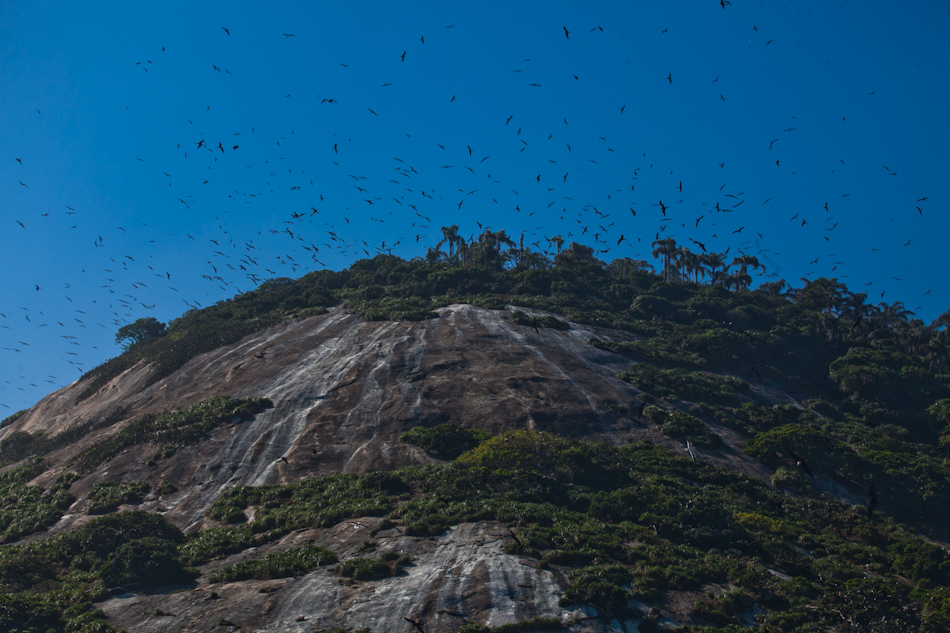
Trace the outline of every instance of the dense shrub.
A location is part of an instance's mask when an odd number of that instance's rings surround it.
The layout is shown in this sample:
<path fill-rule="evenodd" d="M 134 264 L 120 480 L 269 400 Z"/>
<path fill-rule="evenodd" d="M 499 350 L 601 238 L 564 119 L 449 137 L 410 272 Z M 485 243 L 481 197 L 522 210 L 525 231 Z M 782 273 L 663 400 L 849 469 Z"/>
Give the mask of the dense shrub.
<path fill-rule="evenodd" d="M 145 537 L 125 542 L 113 551 L 100 569 L 100 574 L 105 584 L 110 587 L 135 583 L 150 586 L 159 586 L 175 584 L 191 579 L 196 575 L 194 571 L 186 569 L 182 564 L 175 542 L 157 537 Z"/>
<path fill-rule="evenodd" d="M 356 557 L 348 559 L 339 564 L 336 571 L 342 576 L 356 580 L 376 580 L 393 576 L 393 567 L 383 561 Z"/>
<path fill-rule="evenodd" d="M 269 554 L 259 559 L 244 561 L 221 569 L 209 576 L 209 582 L 232 582 L 249 579 L 266 580 L 301 575 L 319 567 L 329 565 L 338 561 L 336 555 L 331 551 L 321 547 L 306 544 L 295 548 Z"/>
<path fill-rule="evenodd" d="M 476 429 L 468 429 L 452 424 L 443 424 L 433 427 L 415 427 L 400 436 L 400 441 L 418 446 L 428 453 L 445 460 L 453 460 L 463 453 L 477 446 L 483 441 L 491 437 L 489 433 Z"/>
<path fill-rule="evenodd" d="M 150 485 L 144 481 L 126 483 L 110 482 L 101 482 L 94 484 L 89 494 L 90 505 L 88 510 L 89 514 L 103 514 L 117 510 L 120 505 L 140 503 L 150 490 Z"/>

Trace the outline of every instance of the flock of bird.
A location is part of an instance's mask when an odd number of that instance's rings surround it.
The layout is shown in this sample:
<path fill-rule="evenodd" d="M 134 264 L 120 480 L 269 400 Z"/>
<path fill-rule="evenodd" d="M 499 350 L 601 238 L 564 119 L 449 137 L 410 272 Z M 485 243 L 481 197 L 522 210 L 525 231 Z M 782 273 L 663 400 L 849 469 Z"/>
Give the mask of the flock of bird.
<path fill-rule="evenodd" d="M 707 201 L 687 207 L 682 198 L 691 183 L 663 170 L 662 180 L 669 183 L 667 195 L 641 200 L 637 190 L 648 173 L 658 182 L 661 167 L 644 152 L 623 155 L 630 167 L 625 176 L 599 198 L 577 202 L 566 190 L 574 180 L 592 176 L 600 163 L 623 151 L 605 137 L 573 139 L 571 121 L 564 115 L 557 129 L 543 129 L 528 113 L 513 112 L 495 122 L 504 144 L 483 148 L 476 137 L 462 147 L 437 143 L 424 151 L 411 144 L 412 135 L 405 133 L 408 155 L 391 157 L 386 166 L 358 164 L 349 159 L 351 138 L 333 132 L 333 142 L 314 149 L 324 162 L 321 167 L 283 163 L 283 154 L 303 152 L 309 142 L 290 130 L 263 139 L 256 126 L 207 136 L 199 127 L 212 121 L 211 107 L 196 108 L 175 147 L 177 167 L 155 167 L 150 177 L 168 184 L 169 200 L 192 222 L 199 206 L 214 217 L 196 238 L 188 228 L 161 236 L 146 223 L 97 229 L 82 283 L 84 301 L 70 296 L 75 287 L 65 280 L 59 288 L 30 282 L 36 292 L 61 294 L 62 311 L 52 316 L 29 305 L 4 307 L 0 317 L 3 363 L 30 355 L 31 336 L 59 338 L 59 351 L 79 375 L 90 368 L 82 358 L 104 359 L 114 351 L 82 346 L 90 328 L 109 331 L 147 315 L 175 292 L 187 310 L 204 307 L 194 296 L 186 296 L 177 288 L 181 275 L 201 278 L 213 300 L 250 290 L 271 277 L 291 277 L 338 262 L 432 245 L 443 237 L 439 224 L 450 225 L 488 208 L 528 227 L 521 232 L 526 244 L 550 256 L 565 242 L 593 243 L 598 258 L 645 257 L 652 242 L 681 233 L 704 253 L 709 239 L 729 240 L 736 253 L 777 257 L 744 230 L 755 233 L 752 222 L 735 227 L 731 220 L 755 204 L 766 213 L 773 198 L 752 201 L 743 191 L 725 182 Z M 53 222 L 70 229 L 95 223 L 94 211 L 74 208 L 64 201 L 61 208 L 11 219 L 5 230 L 23 240 L 35 239 Z M 243 204 L 259 207 L 295 191 L 302 201 L 270 218 L 270 228 L 238 234 L 227 214 L 238 215 Z M 795 213 L 788 221 L 790 227 L 821 226 L 823 240 L 830 243 L 841 221 L 833 215 L 834 202 L 820 200 L 812 210 Z M 244 172 L 212 212 L 194 191 L 225 173 Z M 162 247 L 188 241 L 206 255 L 185 268 L 161 256 Z M 345 105 L 334 95 L 321 95 L 314 108 L 357 108 L 376 119 L 381 108 L 373 104 Z M 519 167 L 533 170 L 529 180 L 494 166 L 493 155 L 503 154 L 519 161 Z M 385 225 L 387 239 L 374 243 L 354 236 L 357 228 L 372 223 Z M 31 175 L 40 169 L 18 155 L 8 157 L 22 171 L 18 184 L 29 191 Z M 762 151 L 770 152 L 798 128 L 794 121 L 773 138 L 763 138 Z M 123 250 L 130 238 L 156 245 L 146 258 Z M 18 373 L 1 379 L 21 391 L 40 386 Z M 154 76 L 165 49 L 153 58 L 134 62 L 134 67 Z M 321 189 L 327 179 L 349 182 L 349 197 Z M 414 48 L 392 52 L 399 65 L 413 64 Z M 812 260 L 812 265 L 827 260 L 833 274 L 843 263 L 832 253 Z M 615 122 L 631 115 L 628 104 L 618 103 L 612 110 Z M 209 63 L 208 73 L 235 74 L 222 63 Z M 45 382 L 57 386 L 76 378 L 47 374 Z M 928 196 L 921 196 L 908 207 L 922 216 Z M 412 45 L 433 48 L 438 38 L 420 36 Z M 657 85 L 673 86 L 673 72 L 657 74 Z M 717 99 L 727 102 L 717 77 L 709 80 Z M 597 24 L 581 33 L 597 38 L 608 29 Z M 217 33 L 222 39 L 240 36 L 231 27 L 221 26 Z M 579 34 L 565 26 L 563 36 L 573 46 Z M 295 33 L 279 33 L 275 40 L 298 41 Z M 524 59 L 511 73 L 524 73 L 531 59 Z M 380 83 L 382 103 L 393 81 Z M 541 82 L 525 80 L 525 88 L 541 89 Z M 172 175 L 177 170 L 188 174 L 186 183 Z M 493 228 L 475 220 L 479 233 Z M 456 95 L 446 96 L 447 107 L 456 102 Z M 783 168 L 781 157 L 773 159 L 777 169 Z M 203 180 L 193 178 L 198 171 L 208 174 Z M 648 230 L 638 221 L 655 223 Z M 727 172 L 724 161 L 715 168 Z M 251 148 L 261 154 L 248 157 Z M 544 198 L 548 205 L 532 202 Z"/>

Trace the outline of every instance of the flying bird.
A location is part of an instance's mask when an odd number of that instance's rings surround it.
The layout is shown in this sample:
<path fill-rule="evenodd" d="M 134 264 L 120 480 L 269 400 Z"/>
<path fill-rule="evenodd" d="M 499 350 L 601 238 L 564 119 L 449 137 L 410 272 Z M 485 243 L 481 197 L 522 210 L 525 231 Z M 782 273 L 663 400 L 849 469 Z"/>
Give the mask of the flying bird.
<path fill-rule="evenodd" d="M 221 28 L 230 36 L 230 32 L 229 31 L 227 28 L 222 26 Z"/>
<path fill-rule="evenodd" d="M 569 39 L 569 31 L 565 28 L 567 27 L 563 27 L 563 28 L 565 35 L 566 39 Z"/>
<path fill-rule="evenodd" d="M 689 453 L 690 457 L 694 462 L 696 459 L 696 450 L 694 446 L 688 438 L 686 441 L 686 447 L 684 450 Z"/>
<path fill-rule="evenodd" d="M 796 466 L 801 467 L 804 472 L 810 477 L 815 478 L 811 471 L 806 461 L 802 458 L 793 453 L 790 449 L 786 447 L 786 451 L 790 456 L 796 463 Z"/>

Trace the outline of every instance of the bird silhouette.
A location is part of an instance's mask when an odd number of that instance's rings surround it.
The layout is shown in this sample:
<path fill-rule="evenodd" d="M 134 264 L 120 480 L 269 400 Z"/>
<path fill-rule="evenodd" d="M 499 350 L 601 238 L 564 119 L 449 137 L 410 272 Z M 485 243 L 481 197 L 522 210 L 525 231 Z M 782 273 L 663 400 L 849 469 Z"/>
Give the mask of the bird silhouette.
<path fill-rule="evenodd" d="M 796 462 L 796 466 L 801 467 L 802 469 L 809 477 L 814 478 L 813 474 L 804 458 L 799 457 L 794 453 L 786 446 L 786 450 L 790 457 Z"/>

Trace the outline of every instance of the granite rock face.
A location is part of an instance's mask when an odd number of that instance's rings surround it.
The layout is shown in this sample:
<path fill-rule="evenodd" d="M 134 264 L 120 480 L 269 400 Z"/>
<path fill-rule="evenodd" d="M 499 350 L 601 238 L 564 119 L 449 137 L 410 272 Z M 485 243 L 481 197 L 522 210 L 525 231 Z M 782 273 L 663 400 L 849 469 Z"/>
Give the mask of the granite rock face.
<path fill-rule="evenodd" d="M 78 500 L 58 524 L 34 539 L 88 522 L 86 494 L 95 482 L 148 480 L 154 487 L 167 479 L 179 488 L 174 494 L 149 498 L 136 507 L 160 513 L 187 532 L 220 524 L 207 517 L 208 508 L 221 492 L 233 486 L 283 483 L 340 472 L 363 473 L 434 461 L 434 457 L 398 439 L 410 427 L 452 423 L 496 434 L 513 429 L 535 429 L 574 438 L 619 443 L 648 439 L 681 453 L 685 445 L 661 434 L 634 413 L 641 407 L 636 387 L 616 377 L 631 366 L 629 358 L 589 345 L 589 339 L 634 340 L 630 333 L 573 324 L 566 330 L 526 327 L 511 322 L 511 311 L 455 305 L 441 309 L 439 318 L 418 322 L 370 322 L 336 307 L 324 315 L 282 323 L 195 358 L 168 377 L 146 388 L 150 366 L 137 364 L 82 402 L 75 401 L 85 386 L 78 382 L 51 394 L 1 432 L 42 430 L 49 436 L 124 406 L 123 421 L 95 431 L 47 456 L 48 470 L 34 481 L 48 486 L 84 449 L 142 415 L 182 408 L 215 395 L 269 398 L 275 405 L 249 420 L 222 425 L 202 442 L 185 448 L 151 466 L 145 463 L 160 447 L 146 444 L 127 449 L 72 486 Z M 576 631 L 623 630 L 624 624 L 607 622 L 557 606 L 565 579 L 502 551 L 506 533 L 499 525 L 461 524 L 436 537 L 407 537 L 392 529 L 378 534 L 379 551 L 398 550 L 413 559 L 404 576 L 381 581 L 346 583 L 326 568 L 299 578 L 231 583 L 217 589 L 220 600 L 206 599 L 213 587 L 203 583 L 186 591 L 116 596 L 101 605 L 115 625 L 130 631 L 212 631 L 219 617 L 241 625 L 243 631 L 316 631 L 336 628 L 410 632 L 413 618 L 428 631 L 455 631 L 465 621 L 496 626 L 535 617 L 556 617 Z M 268 551 L 311 542 L 351 556 L 369 533 L 346 521 L 330 529 L 294 533 L 266 547 Z M 712 427 L 726 442 L 720 451 L 702 451 L 702 458 L 758 477 L 766 471 L 741 453 L 741 436 Z M 789 401 L 783 393 L 759 391 L 752 396 L 765 402 Z M 202 571 L 249 556 L 247 551 Z"/>

